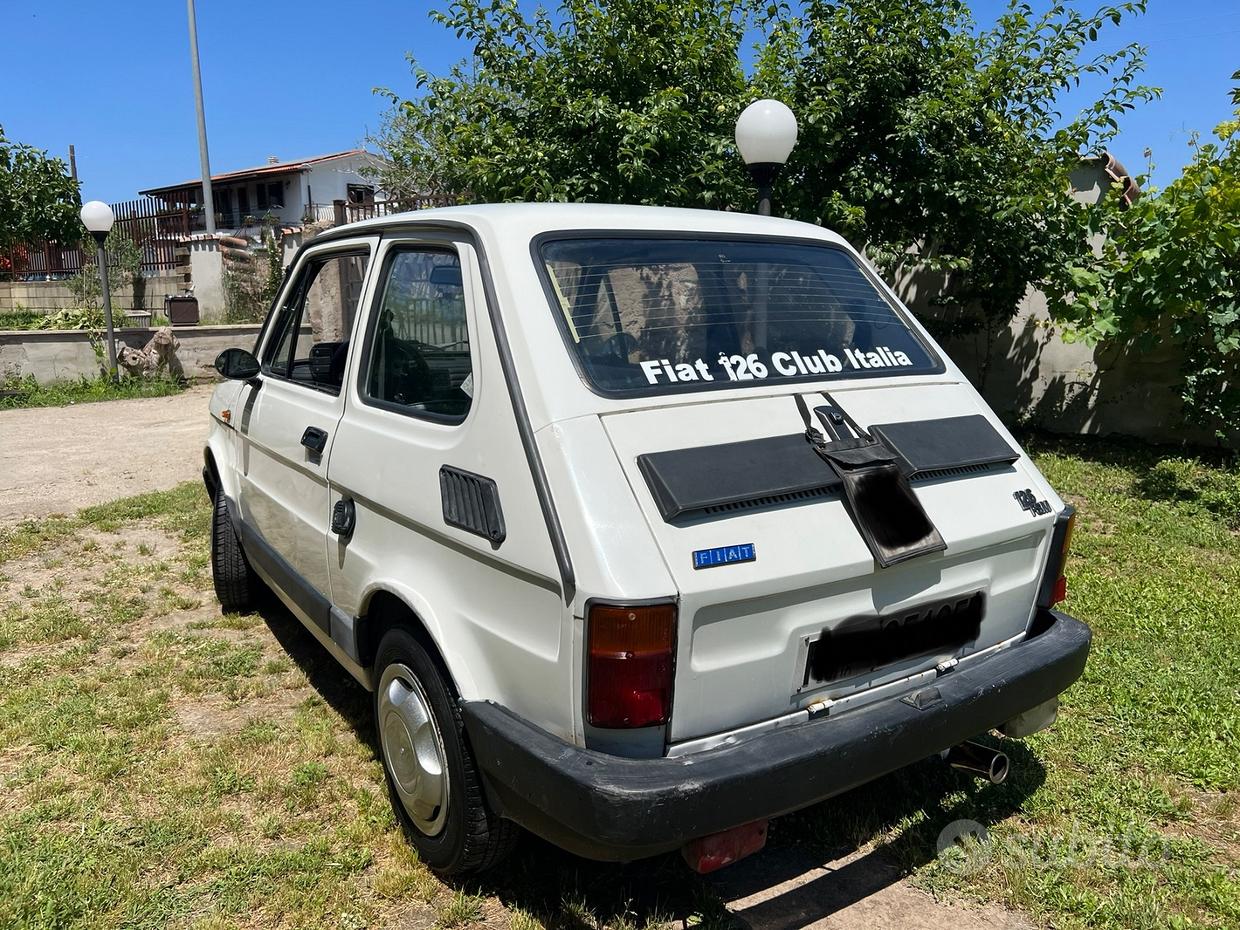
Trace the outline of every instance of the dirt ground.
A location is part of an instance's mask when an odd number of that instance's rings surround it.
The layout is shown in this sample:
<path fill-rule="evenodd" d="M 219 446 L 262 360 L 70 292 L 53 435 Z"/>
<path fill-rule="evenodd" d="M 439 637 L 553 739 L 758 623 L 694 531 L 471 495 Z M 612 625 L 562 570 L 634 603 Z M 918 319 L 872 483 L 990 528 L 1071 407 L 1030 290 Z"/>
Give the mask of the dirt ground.
<path fill-rule="evenodd" d="M 130 399 L 48 408 L 0 410 L 0 517 L 12 519 L 74 513 L 77 509 L 148 491 L 163 490 L 199 476 L 202 466 L 202 447 L 207 431 L 207 403 L 212 385 L 197 385 L 176 396 Z"/>

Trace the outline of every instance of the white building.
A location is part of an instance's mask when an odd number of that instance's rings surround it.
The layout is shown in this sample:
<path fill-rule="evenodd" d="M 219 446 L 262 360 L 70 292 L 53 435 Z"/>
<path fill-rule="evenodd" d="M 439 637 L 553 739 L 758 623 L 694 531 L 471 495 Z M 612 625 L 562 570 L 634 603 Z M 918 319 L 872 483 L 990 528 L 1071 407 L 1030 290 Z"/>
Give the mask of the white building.
<path fill-rule="evenodd" d="M 286 227 L 298 227 L 305 221 L 334 219 L 336 201 L 357 204 L 370 203 L 376 200 L 375 182 L 364 170 L 382 164 L 380 158 L 361 148 L 302 159 L 282 161 L 272 155 L 264 165 L 212 175 L 212 187 L 217 230 L 226 233 L 256 227 L 267 217 Z M 144 190 L 140 194 L 162 201 L 165 208 L 185 214 L 189 231 L 206 229 L 202 210 L 203 192 L 201 178 Z"/>

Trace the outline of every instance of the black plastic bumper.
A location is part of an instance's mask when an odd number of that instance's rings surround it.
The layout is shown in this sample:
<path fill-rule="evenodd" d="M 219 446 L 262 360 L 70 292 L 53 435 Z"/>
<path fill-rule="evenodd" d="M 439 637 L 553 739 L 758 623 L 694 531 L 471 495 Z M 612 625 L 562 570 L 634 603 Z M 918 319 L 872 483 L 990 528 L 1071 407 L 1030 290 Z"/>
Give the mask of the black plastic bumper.
<path fill-rule="evenodd" d="M 467 731 L 493 803 L 507 816 L 538 835 L 579 855 L 601 859 L 630 860 L 678 848 L 690 839 L 798 809 L 848 790 L 998 726 L 1061 693 L 1082 674 L 1092 636 L 1086 624 L 1056 611 L 1041 612 L 1034 633 L 1022 642 L 984 658 L 964 663 L 932 683 L 854 710 L 763 733 L 731 745 L 676 758 L 628 759 L 570 745 L 492 703 L 466 702 L 462 707 Z"/>

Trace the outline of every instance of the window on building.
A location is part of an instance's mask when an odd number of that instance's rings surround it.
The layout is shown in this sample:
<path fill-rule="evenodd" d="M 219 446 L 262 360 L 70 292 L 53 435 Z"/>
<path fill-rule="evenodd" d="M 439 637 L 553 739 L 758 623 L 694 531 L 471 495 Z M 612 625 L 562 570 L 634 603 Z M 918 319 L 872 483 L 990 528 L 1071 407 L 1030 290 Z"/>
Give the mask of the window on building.
<path fill-rule="evenodd" d="M 372 185 L 350 184 L 347 187 L 347 199 L 349 203 L 356 204 L 362 204 L 373 203 L 375 199 L 375 189 Z"/>
<path fill-rule="evenodd" d="M 273 182 L 259 182 L 256 186 L 258 210 L 281 209 L 284 205 L 283 183 L 278 181 Z"/>

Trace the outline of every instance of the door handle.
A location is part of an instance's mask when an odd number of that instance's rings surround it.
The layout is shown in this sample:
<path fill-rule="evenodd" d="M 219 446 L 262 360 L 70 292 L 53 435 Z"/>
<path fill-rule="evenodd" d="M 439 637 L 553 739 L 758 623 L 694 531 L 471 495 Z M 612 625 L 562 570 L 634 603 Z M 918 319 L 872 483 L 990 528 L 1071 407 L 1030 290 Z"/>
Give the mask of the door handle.
<path fill-rule="evenodd" d="M 320 455 L 324 452 L 328 439 L 328 434 L 325 430 L 312 426 L 310 426 L 305 429 L 301 438 L 301 444 L 313 453 Z"/>

